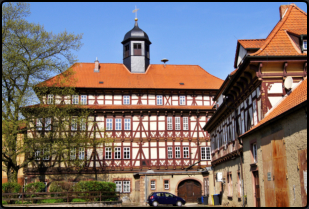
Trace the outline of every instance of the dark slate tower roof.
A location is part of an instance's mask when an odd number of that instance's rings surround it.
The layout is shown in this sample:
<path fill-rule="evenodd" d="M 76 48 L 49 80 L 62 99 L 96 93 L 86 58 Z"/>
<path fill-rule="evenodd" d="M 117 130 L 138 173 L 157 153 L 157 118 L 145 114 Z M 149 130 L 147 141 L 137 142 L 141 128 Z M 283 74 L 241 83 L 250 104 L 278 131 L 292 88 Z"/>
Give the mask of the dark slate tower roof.
<path fill-rule="evenodd" d="M 135 20 L 135 24 L 134 28 L 125 34 L 124 39 L 121 43 L 123 44 L 128 41 L 131 40 L 144 40 L 150 44 L 152 43 L 150 41 L 147 34 L 142 30 L 138 27 L 137 19 Z"/>

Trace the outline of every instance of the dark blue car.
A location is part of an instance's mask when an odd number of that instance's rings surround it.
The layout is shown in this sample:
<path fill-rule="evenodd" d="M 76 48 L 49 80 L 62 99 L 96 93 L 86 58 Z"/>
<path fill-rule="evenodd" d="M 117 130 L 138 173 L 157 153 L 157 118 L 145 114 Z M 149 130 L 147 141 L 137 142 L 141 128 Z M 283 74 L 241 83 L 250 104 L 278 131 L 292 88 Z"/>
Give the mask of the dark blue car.
<path fill-rule="evenodd" d="M 180 206 L 185 205 L 186 201 L 184 199 L 167 192 L 152 192 L 148 197 L 147 201 L 150 206 L 158 206 L 158 204 L 171 204 L 175 206 Z"/>

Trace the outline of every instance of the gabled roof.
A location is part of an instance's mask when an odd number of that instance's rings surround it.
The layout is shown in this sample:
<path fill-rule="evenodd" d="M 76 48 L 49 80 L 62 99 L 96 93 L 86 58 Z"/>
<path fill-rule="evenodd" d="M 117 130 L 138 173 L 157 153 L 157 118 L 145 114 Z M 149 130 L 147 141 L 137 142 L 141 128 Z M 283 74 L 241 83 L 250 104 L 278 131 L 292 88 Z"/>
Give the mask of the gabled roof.
<path fill-rule="evenodd" d="M 306 56 L 307 54 L 301 53 L 295 49 L 289 36 L 286 31 L 294 31 L 298 34 L 307 34 L 307 14 L 295 5 L 296 4 L 292 4 L 288 6 L 288 10 L 284 16 L 277 24 L 268 36 L 265 41 L 262 47 L 258 51 L 248 56 L 297 56 L 302 55 Z"/>
<path fill-rule="evenodd" d="M 250 131 L 250 133 L 254 132 L 257 128 L 261 127 L 268 122 L 269 122 L 279 116 L 306 101 L 307 101 L 307 78 L 304 79 L 298 86 L 294 87 L 294 88 L 290 94 L 285 96 L 279 103 L 270 110 L 260 122 L 248 131 L 240 136 L 241 137 L 248 134 Z"/>
<path fill-rule="evenodd" d="M 238 41 L 245 49 L 252 48 L 261 48 L 263 45 L 265 41 L 265 39 L 241 39 L 243 40 L 238 40 Z"/>
<path fill-rule="evenodd" d="M 93 63 L 76 63 L 71 68 L 73 72 L 72 79 L 71 77 L 72 82 L 68 82 L 64 85 L 68 87 L 85 88 L 117 88 L 140 89 L 211 89 L 218 90 L 223 82 L 223 80 L 212 75 L 197 65 L 166 65 L 165 68 L 163 64 L 151 64 L 145 73 L 132 73 L 122 64 L 100 63 L 99 66 L 99 72 L 94 72 L 95 64 Z M 62 74 L 61 74 L 39 84 L 38 86 L 42 85 L 47 87 L 58 86 L 58 83 L 61 78 Z M 184 83 L 184 85 L 180 85 L 180 83 Z M 98 83 L 103 81 L 103 84 Z"/>

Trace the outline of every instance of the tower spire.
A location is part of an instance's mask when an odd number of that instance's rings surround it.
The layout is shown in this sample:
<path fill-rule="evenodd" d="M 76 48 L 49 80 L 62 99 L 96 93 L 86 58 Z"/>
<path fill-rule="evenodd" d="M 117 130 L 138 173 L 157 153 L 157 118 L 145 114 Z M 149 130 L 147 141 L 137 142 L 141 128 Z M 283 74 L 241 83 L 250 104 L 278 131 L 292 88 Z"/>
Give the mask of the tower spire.
<path fill-rule="evenodd" d="M 135 16 L 135 20 L 137 23 L 138 18 L 137 20 L 137 12 L 139 9 L 138 10 L 136 6 L 135 5 L 135 10 L 131 11 L 134 13 L 136 13 Z"/>

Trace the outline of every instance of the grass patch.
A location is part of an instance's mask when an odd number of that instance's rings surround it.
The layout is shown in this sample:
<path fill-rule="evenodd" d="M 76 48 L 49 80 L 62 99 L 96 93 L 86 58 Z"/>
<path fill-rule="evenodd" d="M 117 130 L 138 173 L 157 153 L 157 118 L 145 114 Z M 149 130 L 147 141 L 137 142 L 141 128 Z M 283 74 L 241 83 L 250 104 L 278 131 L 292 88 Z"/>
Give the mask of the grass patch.
<path fill-rule="evenodd" d="M 64 202 L 64 200 L 62 199 L 46 199 L 44 200 L 39 200 L 41 201 L 37 203 L 57 203 Z"/>
<path fill-rule="evenodd" d="M 74 198 L 74 200 L 73 198 L 71 202 L 88 202 L 86 200 L 77 198 Z"/>

